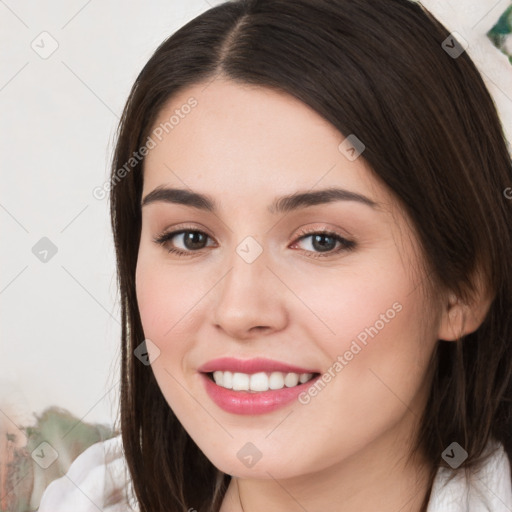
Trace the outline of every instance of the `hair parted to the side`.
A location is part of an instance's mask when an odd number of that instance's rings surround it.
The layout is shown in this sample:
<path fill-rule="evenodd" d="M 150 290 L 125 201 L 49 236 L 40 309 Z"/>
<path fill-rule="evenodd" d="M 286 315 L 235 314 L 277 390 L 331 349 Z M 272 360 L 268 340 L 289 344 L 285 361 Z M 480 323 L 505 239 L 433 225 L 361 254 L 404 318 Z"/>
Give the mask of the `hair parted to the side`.
<path fill-rule="evenodd" d="M 482 453 L 491 437 L 501 442 L 512 459 L 512 267 L 509 260 L 512 249 L 512 202 L 503 196 L 503 190 L 512 184 L 512 166 L 496 109 L 474 64 L 465 52 L 454 60 L 440 46 L 450 33 L 421 6 L 407 0 L 244 0 L 222 3 L 195 18 L 162 43 L 136 79 L 119 124 L 111 178 L 144 143 L 162 106 L 180 89 L 221 76 L 240 82 L 283 90 L 307 104 L 345 135 L 354 133 L 366 146 L 363 156 L 377 177 L 389 188 L 404 209 L 420 243 L 428 270 L 428 289 L 449 289 L 461 300 L 469 300 L 475 287 L 472 278 L 477 271 L 495 298 L 480 329 L 455 342 L 439 341 L 432 360 L 432 386 L 415 448 L 424 452 L 432 466 L 430 484 L 438 467 L 445 465 L 440 455 L 455 439 L 469 454 L 463 466 L 468 470 L 482 462 Z M 141 512 L 187 511 L 193 503 L 198 512 L 217 512 L 231 477 L 218 471 L 192 441 L 164 399 L 150 368 L 137 361 L 132 352 L 145 338 L 138 311 L 135 286 L 135 274 L 140 237 L 143 160 L 110 188 L 111 218 L 116 252 L 122 323 L 121 402 L 120 425 L 126 457 Z M 428 492 L 422 510 L 427 509 Z"/>

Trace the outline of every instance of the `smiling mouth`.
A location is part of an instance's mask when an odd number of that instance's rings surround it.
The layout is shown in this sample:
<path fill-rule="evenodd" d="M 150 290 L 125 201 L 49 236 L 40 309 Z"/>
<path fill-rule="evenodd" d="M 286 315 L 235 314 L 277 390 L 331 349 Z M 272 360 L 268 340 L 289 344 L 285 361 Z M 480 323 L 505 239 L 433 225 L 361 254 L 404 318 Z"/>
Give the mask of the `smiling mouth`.
<path fill-rule="evenodd" d="M 280 372 L 259 372 L 251 374 L 237 372 L 223 371 L 207 372 L 205 375 L 218 386 L 227 389 L 235 391 L 262 392 L 294 387 L 302 385 L 307 383 L 319 375 L 319 373 L 308 373 Z"/>

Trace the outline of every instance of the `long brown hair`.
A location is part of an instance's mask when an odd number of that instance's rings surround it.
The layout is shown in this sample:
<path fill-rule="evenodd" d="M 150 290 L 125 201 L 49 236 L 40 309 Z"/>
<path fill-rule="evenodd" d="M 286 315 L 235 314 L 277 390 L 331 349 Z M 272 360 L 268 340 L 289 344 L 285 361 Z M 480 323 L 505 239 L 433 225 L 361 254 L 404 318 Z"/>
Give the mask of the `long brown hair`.
<path fill-rule="evenodd" d="M 510 459 L 512 455 L 512 279 L 510 259 L 512 252 L 512 204 L 502 192 L 512 185 L 512 165 L 496 109 L 479 73 L 466 52 L 455 58 L 441 46 L 450 33 L 420 5 L 407 0 L 238 0 L 211 8 L 182 27 L 158 47 L 135 81 L 120 122 L 112 168 L 110 199 L 122 317 L 121 409 L 120 425 L 126 458 L 141 511 L 186 511 L 192 506 L 200 512 L 218 512 L 230 478 L 213 466 L 187 434 L 163 397 L 150 368 L 134 357 L 134 350 L 144 339 L 135 292 L 135 274 L 140 237 L 143 158 L 127 170 L 126 163 L 145 143 L 152 125 L 165 103 L 182 88 L 222 76 L 241 83 L 253 84 L 286 92 L 307 104 L 345 135 L 354 133 L 366 146 L 363 157 L 404 208 L 422 248 L 433 290 L 444 286 L 466 301 L 475 289 L 472 277 L 478 269 L 495 298 L 485 319 L 478 330 L 454 342 L 438 341 L 432 360 L 432 382 L 429 399 L 421 421 L 416 449 L 423 451 L 431 464 L 430 485 L 421 510 L 426 510 L 436 469 L 446 465 L 440 455 L 455 439 L 469 454 L 462 467 L 468 471 L 483 462 L 484 449 L 492 437 L 502 443 Z"/>

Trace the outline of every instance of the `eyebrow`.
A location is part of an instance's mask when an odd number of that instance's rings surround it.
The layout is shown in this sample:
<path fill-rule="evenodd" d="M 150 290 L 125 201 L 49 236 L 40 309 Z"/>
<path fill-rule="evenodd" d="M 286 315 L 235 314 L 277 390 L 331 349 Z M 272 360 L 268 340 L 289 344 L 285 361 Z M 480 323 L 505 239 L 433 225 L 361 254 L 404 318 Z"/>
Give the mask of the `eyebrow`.
<path fill-rule="evenodd" d="M 311 206 L 339 201 L 354 201 L 364 204 L 373 208 L 377 208 L 377 203 L 362 194 L 339 188 L 328 188 L 315 191 L 301 191 L 288 195 L 276 198 L 268 208 L 268 211 L 272 214 L 284 213 Z M 141 203 L 141 207 L 157 202 L 163 202 L 183 205 L 210 212 L 216 212 L 219 208 L 217 203 L 211 196 L 191 191 L 191 190 L 158 186 L 144 197 Z"/>

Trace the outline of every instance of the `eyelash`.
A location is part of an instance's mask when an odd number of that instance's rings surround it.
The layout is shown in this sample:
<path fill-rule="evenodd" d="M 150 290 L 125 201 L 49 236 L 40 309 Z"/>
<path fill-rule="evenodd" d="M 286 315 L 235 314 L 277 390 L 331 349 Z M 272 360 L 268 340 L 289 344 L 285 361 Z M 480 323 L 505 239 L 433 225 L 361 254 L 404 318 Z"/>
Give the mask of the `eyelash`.
<path fill-rule="evenodd" d="M 326 230 L 309 230 L 305 229 L 300 231 L 293 245 L 300 241 L 313 235 L 319 235 L 328 236 L 336 239 L 341 245 L 337 250 L 330 251 L 325 253 L 302 250 L 303 252 L 312 253 L 312 258 L 320 258 L 331 257 L 340 253 L 343 251 L 350 251 L 354 249 L 357 244 L 353 241 L 345 238 L 338 234 L 338 233 Z M 164 232 L 153 239 L 154 242 L 164 247 L 166 243 L 179 234 L 190 233 L 190 232 L 202 234 L 209 238 L 212 238 L 206 233 L 197 229 L 187 228 L 169 232 Z M 202 249 L 194 251 L 193 250 L 185 251 L 174 248 L 167 248 L 168 253 L 172 253 L 180 257 L 184 257 L 189 256 L 195 253 L 199 253 Z"/>

